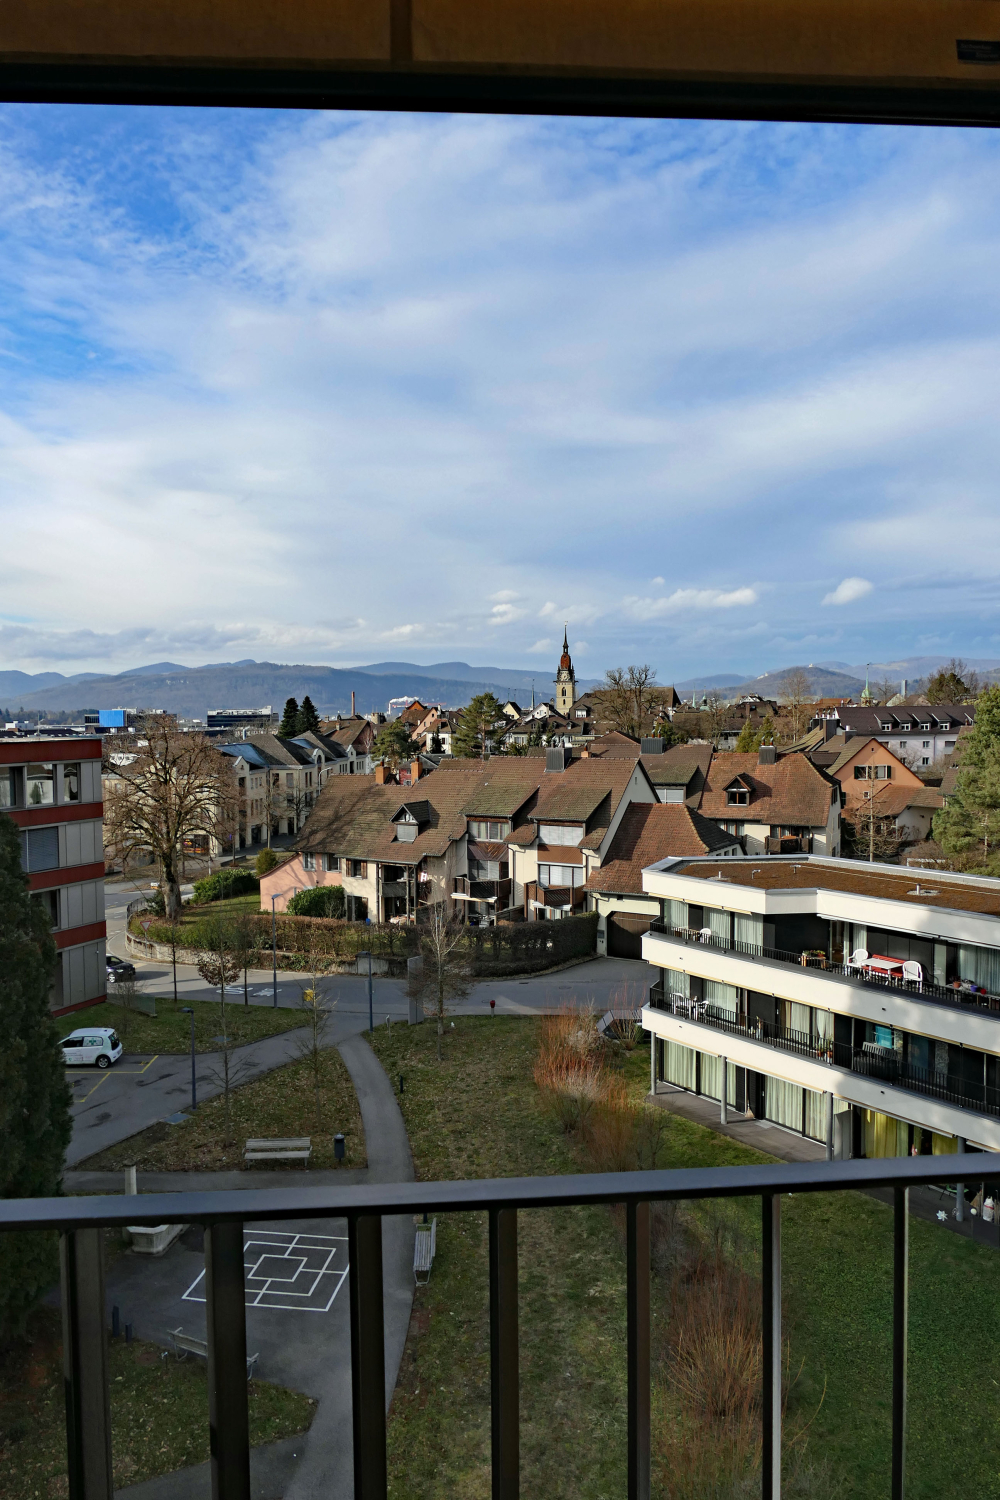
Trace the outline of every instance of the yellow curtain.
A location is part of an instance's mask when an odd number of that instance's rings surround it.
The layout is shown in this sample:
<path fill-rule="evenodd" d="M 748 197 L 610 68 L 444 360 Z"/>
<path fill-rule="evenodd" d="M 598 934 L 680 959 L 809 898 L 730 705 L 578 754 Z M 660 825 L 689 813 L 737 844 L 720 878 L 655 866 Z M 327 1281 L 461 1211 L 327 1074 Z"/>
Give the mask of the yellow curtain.
<path fill-rule="evenodd" d="M 865 1154 L 868 1158 L 882 1158 L 908 1155 L 908 1124 L 893 1119 L 878 1111 L 866 1110 L 864 1121 L 864 1132 Z"/>

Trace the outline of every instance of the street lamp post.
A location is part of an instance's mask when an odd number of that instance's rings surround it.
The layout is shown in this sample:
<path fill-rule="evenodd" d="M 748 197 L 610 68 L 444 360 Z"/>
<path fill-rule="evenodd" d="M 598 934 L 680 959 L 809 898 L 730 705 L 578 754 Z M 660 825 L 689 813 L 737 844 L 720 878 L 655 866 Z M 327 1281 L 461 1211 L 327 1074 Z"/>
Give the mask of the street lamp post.
<path fill-rule="evenodd" d="M 277 1008 L 278 1003 L 277 982 L 276 947 L 276 921 L 275 908 L 276 894 L 271 894 L 272 908 L 272 950 L 273 972 L 273 1007 Z"/>
<path fill-rule="evenodd" d="M 196 1090 L 196 1054 L 194 1009 L 190 1007 L 183 1007 L 182 1012 L 191 1015 L 191 1076 L 192 1110 L 196 1109 L 197 1105 Z"/>
<path fill-rule="evenodd" d="M 367 958 L 368 962 L 368 989 L 369 1011 L 369 1033 L 373 1036 L 373 990 L 372 967 L 372 956 L 370 951 L 357 953 L 357 958 Z"/>

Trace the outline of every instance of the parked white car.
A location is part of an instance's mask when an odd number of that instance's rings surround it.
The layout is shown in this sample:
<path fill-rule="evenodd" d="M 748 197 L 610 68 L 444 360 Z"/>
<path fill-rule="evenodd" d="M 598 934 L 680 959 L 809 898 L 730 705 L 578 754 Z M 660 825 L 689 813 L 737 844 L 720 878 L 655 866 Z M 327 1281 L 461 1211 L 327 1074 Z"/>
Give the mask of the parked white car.
<path fill-rule="evenodd" d="M 83 1028 L 75 1031 L 60 1042 L 64 1061 L 69 1066 L 93 1065 L 105 1070 L 122 1055 L 123 1047 L 115 1031 L 109 1028 Z"/>

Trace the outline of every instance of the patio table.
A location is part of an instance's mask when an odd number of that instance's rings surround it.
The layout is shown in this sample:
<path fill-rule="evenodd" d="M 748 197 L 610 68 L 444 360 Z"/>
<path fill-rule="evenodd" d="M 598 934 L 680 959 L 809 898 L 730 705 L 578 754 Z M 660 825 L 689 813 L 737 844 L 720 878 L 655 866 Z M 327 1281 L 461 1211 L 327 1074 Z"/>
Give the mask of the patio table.
<path fill-rule="evenodd" d="M 871 956 L 863 967 L 868 970 L 883 974 L 890 978 L 901 978 L 903 971 L 903 961 L 884 955 L 875 954 Z"/>

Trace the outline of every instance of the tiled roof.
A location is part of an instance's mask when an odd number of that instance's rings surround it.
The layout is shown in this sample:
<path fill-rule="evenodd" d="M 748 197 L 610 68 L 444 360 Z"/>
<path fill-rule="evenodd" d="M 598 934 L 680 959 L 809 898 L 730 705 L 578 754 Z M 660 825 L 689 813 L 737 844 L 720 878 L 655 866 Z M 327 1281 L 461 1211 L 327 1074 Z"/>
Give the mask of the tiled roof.
<path fill-rule="evenodd" d="M 829 819 L 832 790 L 839 785 L 801 753 L 781 757 L 772 765 L 760 765 L 756 753 L 724 752 L 713 756 L 698 811 L 710 818 L 802 827 L 823 827 Z M 737 806 L 728 804 L 725 790 L 738 776 L 752 788 L 749 805 Z"/>
<path fill-rule="evenodd" d="M 585 889 L 623 894 L 642 893 L 642 869 L 667 857 L 693 857 L 711 854 L 721 849 L 735 847 L 736 841 L 713 822 L 682 804 L 632 803 L 626 810 L 601 868 L 593 872 L 586 883 Z"/>
<path fill-rule="evenodd" d="M 469 761 L 462 769 L 437 770 L 419 780 L 419 798 L 429 805 L 429 820 L 412 843 L 397 843 L 390 819 L 410 798 L 407 790 L 393 784 L 378 786 L 371 777 L 333 777 L 322 790 L 300 836 L 298 846 L 303 852 L 324 853 L 387 863 L 415 865 L 426 856 L 443 856 L 450 843 L 465 833 L 465 819 L 462 808 L 483 772 L 480 763 Z"/>
<path fill-rule="evenodd" d="M 642 755 L 641 760 L 654 786 L 688 786 L 698 771 L 706 776 L 712 759 L 712 747 L 708 745 L 682 745 L 673 747 L 660 755 Z"/>
<path fill-rule="evenodd" d="M 936 810 L 944 805 L 944 798 L 938 789 L 921 786 L 896 786 L 891 783 L 876 783 L 880 788 L 875 795 L 876 818 L 895 818 L 908 808 L 916 808 Z M 845 815 L 854 816 L 855 810 L 862 804 L 860 799 L 850 799 L 845 808 Z"/>
<path fill-rule="evenodd" d="M 542 779 L 536 804 L 530 815 L 533 822 L 584 822 L 587 829 L 580 847 L 598 849 L 605 837 L 628 785 L 640 762 L 630 759 L 573 759 L 562 772 L 546 772 Z"/>
<path fill-rule="evenodd" d="M 227 754 L 240 754 L 252 764 L 255 751 L 260 765 L 274 768 L 308 766 L 312 764 L 312 757 L 309 751 L 292 739 L 284 739 L 272 734 L 261 734 L 240 742 L 220 747 Z"/>
<path fill-rule="evenodd" d="M 929 723 L 934 730 L 945 731 L 952 727 L 957 729 L 972 722 L 975 716 L 974 704 L 940 704 L 932 705 L 912 704 L 893 707 L 847 707 L 836 710 L 836 716 L 841 724 L 855 734 L 875 735 L 898 732 L 903 724 L 910 724 L 914 733 L 922 724 Z M 891 727 L 887 730 L 882 728 L 883 723 Z"/>
<path fill-rule="evenodd" d="M 516 757 L 496 756 L 484 761 L 482 778 L 463 810 L 468 817 L 484 817 L 511 818 L 537 790 L 545 776 L 545 760 L 537 757 Z"/>
<path fill-rule="evenodd" d="M 867 745 L 876 744 L 883 754 L 888 753 L 897 764 L 903 765 L 888 747 L 883 745 L 873 736 L 863 735 L 849 737 L 832 763 L 826 767 L 830 775 L 834 776 L 851 762 Z"/>

